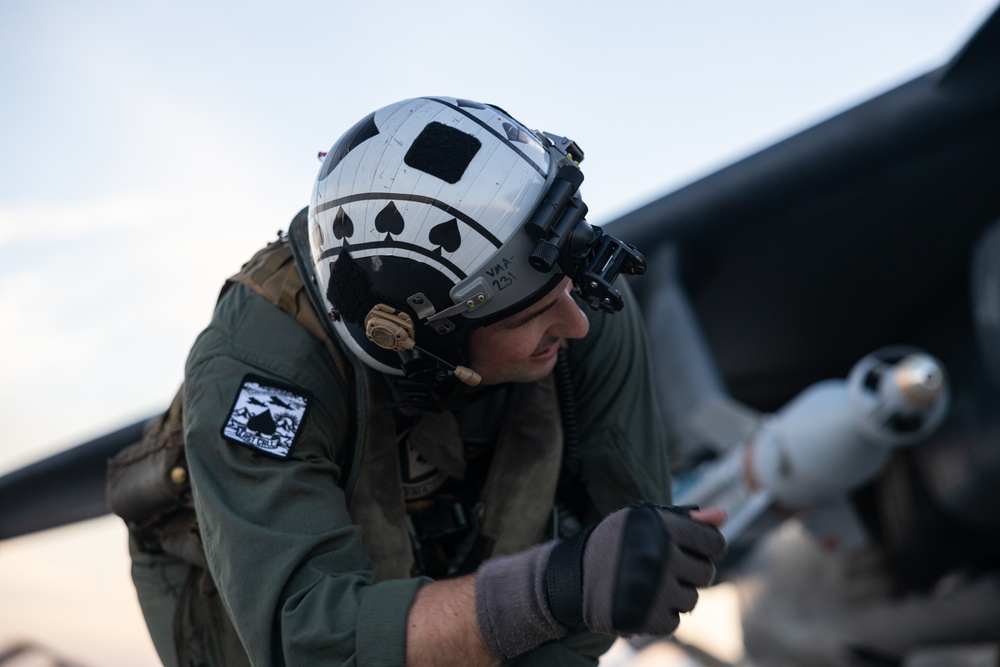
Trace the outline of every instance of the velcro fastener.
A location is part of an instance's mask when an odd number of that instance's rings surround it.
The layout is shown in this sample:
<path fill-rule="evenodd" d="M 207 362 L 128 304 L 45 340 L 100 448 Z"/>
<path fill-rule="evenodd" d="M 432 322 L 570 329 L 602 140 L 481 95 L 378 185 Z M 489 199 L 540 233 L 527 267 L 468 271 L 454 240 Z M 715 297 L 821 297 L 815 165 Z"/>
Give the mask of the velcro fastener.
<path fill-rule="evenodd" d="M 546 568 L 545 578 L 547 601 L 553 617 L 566 627 L 573 628 L 583 623 L 583 598 L 582 561 L 585 544 L 594 527 L 590 527 L 577 535 L 559 542 L 552 550 Z"/>

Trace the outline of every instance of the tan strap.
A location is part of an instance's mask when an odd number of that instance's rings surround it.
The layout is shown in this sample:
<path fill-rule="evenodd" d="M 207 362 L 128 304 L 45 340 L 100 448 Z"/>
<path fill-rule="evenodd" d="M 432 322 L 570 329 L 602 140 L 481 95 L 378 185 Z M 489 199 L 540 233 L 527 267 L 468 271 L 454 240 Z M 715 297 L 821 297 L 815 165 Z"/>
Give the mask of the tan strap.
<path fill-rule="evenodd" d="M 230 277 L 227 282 L 242 284 L 291 316 L 316 338 L 322 342 L 333 359 L 342 378 L 348 378 L 348 369 L 339 348 L 329 337 L 309 299 L 301 275 L 296 266 L 289 242 L 285 238 L 271 243 L 256 254 L 243 267 L 240 272 Z"/>

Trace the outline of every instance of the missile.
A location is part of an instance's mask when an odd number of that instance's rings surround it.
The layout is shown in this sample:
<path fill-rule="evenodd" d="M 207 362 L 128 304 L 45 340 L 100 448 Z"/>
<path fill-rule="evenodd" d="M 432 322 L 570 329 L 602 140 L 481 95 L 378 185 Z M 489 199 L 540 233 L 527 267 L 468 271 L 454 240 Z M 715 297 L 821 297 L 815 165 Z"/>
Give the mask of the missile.
<path fill-rule="evenodd" d="M 806 522 L 820 540 L 846 549 L 865 540 L 862 527 L 850 508 L 846 496 L 881 472 L 897 447 L 911 446 L 926 439 L 941 425 L 951 400 L 947 376 L 941 362 L 926 352 L 907 346 L 893 346 L 868 354 L 854 366 L 846 379 L 829 379 L 810 386 L 773 415 L 758 415 L 739 442 L 727 448 L 723 455 L 703 465 L 678 485 L 678 503 L 723 507 L 730 517 L 721 532 L 732 542 L 772 507 L 790 513 L 805 512 Z M 733 405 L 731 400 L 714 399 L 694 419 L 702 431 L 734 417 L 747 423 L 747 408 Z"/>

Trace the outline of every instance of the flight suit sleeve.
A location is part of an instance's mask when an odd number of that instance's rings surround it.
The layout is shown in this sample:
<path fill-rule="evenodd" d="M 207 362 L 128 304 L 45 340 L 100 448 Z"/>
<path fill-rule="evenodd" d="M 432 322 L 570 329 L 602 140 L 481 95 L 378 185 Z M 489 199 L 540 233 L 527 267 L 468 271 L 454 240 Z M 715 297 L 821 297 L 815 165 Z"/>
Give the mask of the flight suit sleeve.
<path fill-rule="evenodd" d="M 219 301 L 213 321 L 194 344 L 186 366 L 184 415 L 186 444 L 199 527 L 211 573 L 225 607 L 254 665 L 360 664 L 399 665 L 404 662 L 406 615 L 422 578 L 374 583 L 373 565 L 363 550 L 359 528 L 352 523 L 339 481 L 338 452 L 351 444 L 350 393 L 325 349 L 292 318 L 238 284 Z M 261 384 L 285 387 L 294 395 L 310 399 L 297 429 L 294 444 L 285 457 L 224 437 L 223 430 L 236 408 L 236 400 L 249 375 Z"/>
<path fill-rule="evenodd" d="M 590 322 L 590 331 L 585 338 L 570 343 L 569 357 L 575 396 L 584 483 L 596 514 L 588 519 L 595 520 L 634 500 L 670 503 L 671 489 L 666 436 L 652 375 L 645 324 L 638 304 L 626 280 L 620 279 L 616 284 L 626 302 L 622 311 L 610 314 L 581 305 Z"/>

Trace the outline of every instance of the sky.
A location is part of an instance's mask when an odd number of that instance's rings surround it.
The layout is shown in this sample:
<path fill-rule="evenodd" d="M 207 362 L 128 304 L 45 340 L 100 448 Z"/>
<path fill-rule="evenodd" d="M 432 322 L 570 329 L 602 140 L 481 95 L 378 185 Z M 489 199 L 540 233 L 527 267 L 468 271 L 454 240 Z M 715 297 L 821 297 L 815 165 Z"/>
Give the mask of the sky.
<path fill-rule="evenodd" d="M 9 0 L 0 4 L 0 395 L 5 437 L 0 453 L 1 474 L 164 409 L 180 383 L 187 350 L 207 322 L 221 283 L 307 204 L 319 163 L 316 156 L 369 111 L 406 97 L 446 94 L 498 104 L 529 126 L 574 138 L 586 151 L 584 192 L 593 223 L 601 224 L 947 61 L 997 5 L 996 0 L 845 0 L 835 3 L 804 3 L 793 0 L 616 2 L 382 2 L 378 3 L 221 1 Z M 14 639 L 31 638 L 93 665 L 155 665 L 128 583 L 124 531 L 114 518 L 105 518 L 0 544 L 0 650 Z"/>

